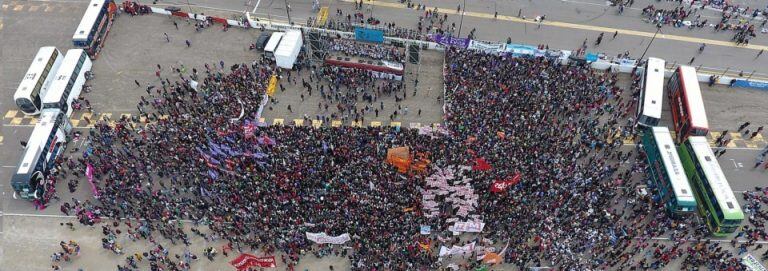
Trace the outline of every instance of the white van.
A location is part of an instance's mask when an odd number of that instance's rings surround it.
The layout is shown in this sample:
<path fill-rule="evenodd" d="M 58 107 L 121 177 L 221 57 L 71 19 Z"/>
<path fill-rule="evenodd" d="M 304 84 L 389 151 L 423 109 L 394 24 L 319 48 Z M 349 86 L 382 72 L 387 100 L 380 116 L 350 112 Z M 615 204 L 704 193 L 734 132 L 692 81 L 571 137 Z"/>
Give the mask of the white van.
<path fill-rule="evenodd" d="M 274 58 L 274 53 L 278 46 L 281 40 L 284 35 L 284 32 L 274 32 L 264 48 L 264 52 L 267 57 Z"/>

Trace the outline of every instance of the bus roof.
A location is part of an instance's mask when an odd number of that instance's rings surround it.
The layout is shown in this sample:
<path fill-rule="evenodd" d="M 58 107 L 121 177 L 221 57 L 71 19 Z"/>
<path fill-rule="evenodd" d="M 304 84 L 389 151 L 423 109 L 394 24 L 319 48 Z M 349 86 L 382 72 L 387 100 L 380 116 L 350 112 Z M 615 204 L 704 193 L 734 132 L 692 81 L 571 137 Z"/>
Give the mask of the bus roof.
<path fill-rule="evenodd" d="M 279 44 L 280 41 L 285 33 L 281 32 L 274 32 L 271 37 L 267 43 L 264 50 L 270 52 L 274 52 L 277 48 Z"/>
<path fill-rule="evenodd" d="M 91 0 L 91 1 L 82 18 L 80 23 L 77 28 L 73 36 L 73 40 L 87 40 L 92 28 L 93 28 L 97 18 L 103 7 L 106 1 L 104 0 Z"/>
<path fill-rule="evenodd" d="M 652 131 L 661 157 L 667 171 L 667 175 L 671 183 L 675 195 L 679 201 L 685 201 L 694 202 L 695 200 L 694 196 L 686 175 L 669 130 L 667 127 L 652 127 Z"/>
<path fill-rule="evenodd" d="M 54 80 L 49 89 L 47 94 L 42 99 L 43 103 L 56 103 L 60 101 L 62 95 L 63 95 L 72 74 L 75 69 L 82 54 L 86 54 L 83 49 L 69 49 L 67 52 L 53 80 Z"/>
<path fill-rule="evenodd" d="M 691 136 L 688 139 L 690 145 L 702 170 L 706 176 L 707 180 L 718 202 L 719 206 L 727 218 L 732 218 L 743 219 L 744 215 L 728 182 L 725 177 L 719 164 L 707 141 L 706 137 L 702 136 Z"/>
<path fill-rule="evenodd" d="M 35 87 L 36 84 L 40 79 L 45 67 L 56 48 L 52 46 L 46 46 L 39 49 L 20 84 L 17 90 L 14 94 L 14 100 L 23 97 L 28 97 L 30 93 Z"/>
<path fill-rule="evenodd" d="M 688 105 L 690 118 L 691 118 L 691 126 L 695 127 L 708 129 L 708 122 L 702 97 L 697 74 L 694 67 L 680 65 L 679 70 L 681 73 L 681 79 L 685 92 L 685 98 Z"/>
<path fill-rule="evenodd" d="M 17 174 L 28 174 L 29 172 L 34 166 L 39 158 L 40 154 L 45 146 L 45 144 L 52 133 L 55 133 L 55 122 L 59 112 L 57 111 L 45 111 L 41 113 L 39 121 L 35 126 L 29 139 L 22 159 L 17 170 Z"/>
<path fill-rule="evenodd" d="M 661 118 L 664 82 L 665 62 L 663 59 L 653 58 L 649 58 L 647 64 L 645 72 L 645 81 L 644 90 L 645 92 L 642 111 L 644 115 L 658 119 Z"/>

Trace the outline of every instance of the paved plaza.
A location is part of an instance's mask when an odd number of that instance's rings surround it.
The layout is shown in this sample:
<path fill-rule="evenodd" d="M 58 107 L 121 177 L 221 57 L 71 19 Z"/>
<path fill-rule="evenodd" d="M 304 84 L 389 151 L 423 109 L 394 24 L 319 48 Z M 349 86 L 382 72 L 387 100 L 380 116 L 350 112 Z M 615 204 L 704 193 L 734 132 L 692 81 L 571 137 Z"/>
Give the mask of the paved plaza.
<path fill-rule="evenodd" d="M 63 270 L 115 270 L 115 265 L 124 265 L 126 256 L 145 251 L 159 244 L 168 248 L 171 254 L 183 254 L 186 248 L 201 257 L 191 263 L 191 270 L 235 270 L 228 262 L 239 254 L 236 250 L 210 261 L 202 255 L 205 247 L 221 248 L 227 240 L 212 240 L 191 234 L 190 245 L 174 244 L 158 235 L 154 244 L 146 240 L 132 241 L 125 235 L 118 236 L 117 241 L 123 248 L 124 256 L 102 248 L 102 226 L 82 226 L 74 216 L 63 215 L 60 204 L 73 198 L 94 201 L 87 181 L 80 181 L 76 193 L 70 193 L 64 180 L 56 185 L 59 201 L 54 200 L 45 210 L 36 210 L 30 202 L 14 198 L 9 182 L 23 151 L 20 142 L 28 138 L 37 120 L 20 112 L 11 98 L 36 51 L 42 46 L 55 46 L 63 52 L 72 48 L 71 34 L 87 6 L 86 1 L 16 1 L 0 0 L 0 90 L 4 98 L 0 100 L 0 222 L 0 270 L 51 270 L 51 254 L 60 250 L 59 241 L 76 240 L 81 246 L 80 255 L 71 262 L 62 264 Z M 159 64 L 162 77 L 179 78 L 173 71 L 177 68 L 204 70 L 205 65 L 218 66 L 221 61 L 227 67 L 237 64 L 249 65 L 262 57 L 261 52 L 248 48 L 262 32 L 255 29 L 231 28 L 224 32 L 219 24 L 198 32 L 187 20 L 161 15 L 132 16 L 123 14 L 116 18 L 103 50 L 93 65 L 94 78 L 88 82 L 93 91 L 82 94 L 93 106 L 93 112 L 76 111 L 71 119 L 76 131 L 87 132 L 99 120 L 113 121 L 123 117 L 141 119 L 137 104 L 149 86 L 159 86 L 162 81 L 155 75 Z M 469 2 L 463 24 L 463 34 L 475 29 L 479 39 L 503 41 L 509 38 L 519 44 L 546 44 L 552 48 L 577 48 L 586 37 L 591 41 L 604 29 L 619 31 L 618 37 L 589 50 L 615 55 L 628 50 L 637 58 L 646 47 L 655 28 L 639 19 L 641 9 L 653 1 L 639 1 L 622 16 L 602 1 L 498 1 L 482 0 Z M 372 106 L 382 106 L 376 117 L 369 113 L 360 121 L 330 117 L 319 94 L 306 91 L 300 81 L 310 80 L 309 72 L 293 72 L 295 81 L 280 80 L 285 90 L 278 89 L 265 108 L 261 120 L 270 125 L 335 127 L 340 126 L 378 127 L 393 126 L 405 129 L 445 125 L 444 67 L 445 53 L 441 51 L 422 51 L 419 64 L 405 64 L 404 101 L 396 102 L 395 96 L 384 96 Z M 719 162 L 740 204 L 745 205 L 741 194 L 767 185 L 768 171 L 751 168 L 762 149 L 768 147 L 768 132 L 751 138 L 736 131 L 740 123 L 751 122 L 751 128 L 768 125 L 768 91 L 700 84 L 711 129 L 708 139 L 713 144 L 722 131 L 728 130 L 731 140 Z M 736 76 L 740 72 L 768 79 L 768 54 L 756 59 L 759 50 L 768 46 L 768 39 L 764 33 L 752 40 L 751 47 L 722 45 L 730 39 L 729 34 L 705 30 L 666 29 L 645 55 L 667 59 L 668 63 L 685 64 L 694 55 L 703 72 L 720 73 Z M 223 16 L 236 16 L 235 11 L 255 11 L 256 15 L 286 22 L 285 10 L 280 1 L 232 1 L 194 0 L 189 2 L 160 0 L 156 6 L 163 7 L 171 5 Z M 397 22 L 398 26 L 414 28 L 421 12 L 405 8 L 397 1 L 366 1 L 367 11 L 387 22 Z M 307 252 L 294 270 L 351 270 L 354 263 L 340 255 L 318 258 Z M 292 20 L 302 22 L 315 15 L 310 1 L 291 1 Z M 429 1 L 420 2 L 450 14 L 448 22 L 460 23 L 455 6 L 462 1 Z M 80 140 L 69 143 L 66 155 L 77 158 L 90 143 Z M 352 11 L 352 1 L 320 1 L 333 12 L 337 9 Z M 538 29 L 536 24 L 521 20 L 515 15 L 519 12 L 530 18 L 545 14 L 549 21 Z M 620 150 L 628 154 L 636 149 L 637 140 L 615 137 L 623 142 Z M 188 231 L 198 227 L 192 220 L 169 221 Z M 662 125 L 671 126 L 670 111 L 665 97 Z M 622 187 L 625 197 L 615 203 L 618 208 L 632 195 L 633 187 Z M 620 74 L 619 87 L 626 89 L 631 85 L 628 76 Z M 513 264 L 494 265 L 493 270 L 519 270 Z M 644 176 L 636 172 L 628 183 L 637 186 Z M 277 251 L 278 267 L 266 270 L 286 270 L 279 257 L 287 255 Z M 700 12 L 705 17 L 717 18 L 718 12 L 707 9 Z M 664 268 L 679 269 L 682 259 L 677 259 Z M 712 44 L 700 55 L 696 50 L 701 43 Z M 764 2 L 751 1 L 733 1 L 756 7 Z M 661 237 L 652 242 L 671 245 L 669 238 Z M 757 257 L 768 249 L 762 248 L 748 251 Z M 352 247 L 336 246 L 331 251 L 339 253 Z M 358 111 L 367 105 L 361 101 L 354 106 Z M 465 259 L 457 257 L 446 261 L 460 263 Z M 729 242 L 728 238 L 715 238 L 715 242 Z M 735 252 L 739 250 L 727 244 L 726 249 Z M 631 101 L 630 91 L 626 91 L 624 98 Z M 74 223 L 74 229 L 69 229 L 64 223 Z M 496 11 L 502 18 L 493 18 Z M 633 165 L 621 165 L 625 170 Z M 553 264 L 542 261 L 541 266 Z"/>

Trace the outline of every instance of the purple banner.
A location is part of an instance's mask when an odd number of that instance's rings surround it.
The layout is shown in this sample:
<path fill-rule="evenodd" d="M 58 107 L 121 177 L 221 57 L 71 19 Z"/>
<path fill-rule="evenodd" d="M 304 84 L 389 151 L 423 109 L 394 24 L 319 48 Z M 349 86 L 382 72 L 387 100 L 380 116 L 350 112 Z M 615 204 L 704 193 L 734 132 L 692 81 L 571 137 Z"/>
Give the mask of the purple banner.
<path fill-rule="evenodd" d="M 434 36 L 434 40 L 438 43 L 445 46 L 452 46 L 459 47 L 463 49 L 467 48 L 469 44 L 470 40 L 466 38 L 461 38 L 439 35 L 439 34 Z"/>

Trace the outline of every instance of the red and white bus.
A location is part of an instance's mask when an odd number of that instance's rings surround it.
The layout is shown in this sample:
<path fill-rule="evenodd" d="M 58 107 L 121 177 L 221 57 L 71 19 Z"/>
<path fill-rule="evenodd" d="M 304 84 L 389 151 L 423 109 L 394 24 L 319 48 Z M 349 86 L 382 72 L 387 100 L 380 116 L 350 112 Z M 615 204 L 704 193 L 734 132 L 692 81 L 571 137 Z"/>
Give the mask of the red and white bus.
<path fill-rule="evenodd" d="M 697 74 L 695 68 L 681 65 L 676 70 L 669 80 L 666 87 L 669 94 L 669 99 L 673 122 L 677 142 L 682 143 L 690 136 L 706 136 L 709 131 L 708 122 L 702 97 Z"/>

